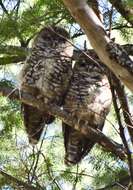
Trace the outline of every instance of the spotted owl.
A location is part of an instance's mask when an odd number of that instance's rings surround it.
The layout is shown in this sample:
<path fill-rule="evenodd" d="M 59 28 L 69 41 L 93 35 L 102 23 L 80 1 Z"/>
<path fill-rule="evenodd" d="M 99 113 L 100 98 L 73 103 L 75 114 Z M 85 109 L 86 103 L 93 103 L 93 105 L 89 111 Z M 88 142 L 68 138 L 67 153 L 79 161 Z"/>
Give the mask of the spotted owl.
<path fill-rule="evenodd" d="M 108 81 L 105 75 L 101 66 L 96 64 L 92 61 L 84 58 L 81 57 L 76 63 L 73 71 L 73 75 L 71 81 L 64 103 L 64 109 L 67 113 L 72 115 L 73 118 L 76 118 L 77 122 L 76 126 L 82 124 L 87 124 L 86 126 L 93 128 L 98 129 L 102 131 L 106 117 L 110 109 L 111 102 L 112 98 L 110 89 Z M 65 163 L 68 165 L 73 165 L 79 163 L 84 156 L 89 152 L 94 145 L 95 141 L 90 140 L 83 135 L 78 131 L 69 126 L 65 123 L 62 123 L 63 133 L 64 137 L 65 155 Z"/>
<path fill-rule="evenodd" d="M 65 95 L 68 84 L 72 74 L 72 63 L 71 58 L 73 54 L 73 47 L 69 40 L 70 38 L 68 32 L 64 29 L 60 27 L 50 26 L 52 27 L 46 27 L 41 30 L 36 37 L 33 43 L 32 49 L 30 54 L 25 63 L 20 74 L 21 84 L 21 90 L 32 93 L 36 97 L 41 99 L 44 103 L 48 104 L 52 103 L 61 106 Z M 24 124 L 29 137 L 29 141 L 34 144 L 38 141 L 42 132 L 44 125 L 52 123 L 54 121 L 54 117 L 47 112 L 42 112 L 36 108 L 25 104 L 23 104 L 23 108 Z"/>

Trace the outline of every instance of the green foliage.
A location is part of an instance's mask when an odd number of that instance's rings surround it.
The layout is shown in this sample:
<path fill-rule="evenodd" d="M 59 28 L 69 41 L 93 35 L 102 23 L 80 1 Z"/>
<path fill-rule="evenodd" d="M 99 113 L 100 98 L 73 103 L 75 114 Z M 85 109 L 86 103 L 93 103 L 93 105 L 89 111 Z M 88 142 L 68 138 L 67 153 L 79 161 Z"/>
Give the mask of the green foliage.
<path fill-rule="evenodd" d="M 45 0 L 46 1 L 39 0 L 38 1 L 34 1 L 34 3 L 32 6 L 28 6 L 28 1 L 27 4 L 27 8 L 23 9 L 23 7 L 26 2 L 21 4 L 19 13 L 17 9 L 15 9 L 1 17 L 0 37 L 0 41 L 5 43 L 10 41 L 11 39 L 15 39 L 15 38 L 20 42 L 21 46 L 27 46 L 29 41 L 36 33 L 41 27 L 41 25 L 55 24 L 61 22 L 62 20 L 66 20 L 68 22 L 72 22 L 72 18 L 66 9 L 63 5 L 61 0 L 55 0 L 51 1 Z"/>
<path fill-rule="evenodd" d="M 70 14 L 66 8 L 64 6 L 61 0 L 55 0 L 51 1 L 47 0 L 44 0 L 44 4 L 46 5 L 47 11 L 50 13 L 46 16 L 46 20 L 48 24 L 52 24 L 58 22 L 60 20 L 66 20 L 68 24 L 69 23 L 73 23 L 73 21 L 74 21 L 70 15 Z M 54 17 L 55 18 L 57 19 L 54 22 L 52 21 Z"/>
<path fill-rule="evenodd" d="M 0 87 L 13 87 L 14 86 L 12 82 L 13 81 L 2 79 L 0 82 Z"/>
<path fill-rule="evenodd" d="M 34 5 L 31 7 L 26 8 L 28 9 L 23 10 L 21 14 L 19 16 L 18 27 L 20 31 L 20 32 L 22 35 L 22 37 L 25 41 L 37 32 L 37 29 L 40 28 L 40 24 L 45 20 L 44 11 L 45 13 L 45 5 L 41 0 L 39 1 L 35 1 Z"/>
<path fill-rule="evenodd" d="M 92 150 L 92 155 L 94 154 L 94 157 L 96 157 L 96 159 L 91 159 L 91 161 L 93 168 L 94 177 L 93 185 L 98 188 L 99 187 L 105 186 L 113 184 L 113 182 L 117 181 L 117 182 L 124 178 L 124 177 L 128 176 L 128 171 L 127 167 L 128 167 L 126 163 L 124 162 L 123 162 L 115 157 L 110 153 L 105 153 L 98 145 L 94 151 L 94 152 Z"/>
<path fill-rule="evenodd" d="M 16 29 L 18 28 L 16 20 L 14 19 L 14 15 L 10 14 L 12 15 L 6 16 L 8 15 L 4 15 L 1 19 L 0 35 L 0 41 L 3 42 L 3 41 L 5 42 L 11 39 L 16 37 L 17 36 L 16 32 L 17 33 Z"/>
<path fill-rule="evenodd" d="M 131 28 L 127 29 L 128 28 L 123 28 L 120 30 L 120 34 L 125 41 L 129 43 L 133 40 L 133 30 Z"/>
<path fill-rule="evenodd" d="M 128 5 L 131 9 L 133 6 L 133 1 L 131 0 L 125 0 L 126 5 Z"/>
<path fill-rule="evenodd" d="M 52 129 L 57 127 L 58 123 L 48 128 L 47 134 L 43 139 L 43 144 L 41 140 L 37 146 L 33 147 L 28 144 L 22 121 L 20 104 L 16 101 L 12 101 L 7 98 L 0 97 L 0 146 L 1 150 L 0 157 L 0 166 L 12 175 L 19 179 L 24 181 L 34 186 L 44 189 L 48 188 L 54 190 L 59 189 L 57 184 L 63 184 L 70 185 L 70 189 L 75 185 L 77 190 L 88 190 L 99 186 L 106 185 L 118 180 L 124 176 L 127 176 L 127 171 L 126 164 L 120 161 L 110 153 L 106 153 L 97 146 L 92 151 L 79 166 L 67 167 L 64 164 L 64 149 L 62 135 L 59 129 L 55 130 L 53 135 Z M 4 13 L 0 17 L 0 21 L 1 25 L 0 30 L 0 41 L 2 46 L 0 48 L 0 65 L 5 65 L 8 63 L 12 63 L 18 57 L 24 57 L 27 53 L 27 49 L 21 47 L 27 47 L 30 41 L 43 26 L 48 25 L 62 25 L 67 27 L 75 23 L 74 19 L 70 15 L 68 11 L 64 6 L 61 0 L 35 0 L 30 4 L 28 0 L 20 1 L 20 6 L 18 8 L 7 7 L 8 14 Z M 122 28 L 120 31 L 122 36 L 125 40 L 130 41 L 133 34 L 130 28 Z M 4 80 L 0 82 L 0 87 L 14 87 L 11 81 Z M 113 22 L 119 20 L 119 24 L 113 23 L 113 26 L 117 27 L 125 24 L 123 19 L 118 20 L 115 12 L 113 18 Z M 0 188 L 6 184 L 11 184 L 5 178 L 0 175 Z M 115 113 L 113 111 L 110 118 L 110 121 L 116 124 Z M 116 137 L 116 133 L 109 129 L 109 135 L 114 138 Z M 109 24 L 109 15 L 107 15 L 105 24 L 106 24 L 107 29 Z M 19 47 L 11 47 L 8 49 L 4 48 L 9 45 L 14 45 Z M 128 0 L 128 5 L 132 7 L 132 0 Z M 105 7 L 104 11 L 108 11 L 107 7 Z M 17 59 L 19 63 L 21 59 Z M 132 94 L 131 99 L 132 101 Z"/>
<path fill-rule="evenodd" d="M 8 133 L 8 135 L 11 135 L 11 133 L 14 127 L 19 127 L 23 124 L 22 123 L 20 112 L 20 104 L 19 106 L 18 102 L 14 101 L 10 101 L 10 100 L 4 97 L 0 97 L 0 119 L 2 127 L 2 130 L 0 132 L 0 137 L 3 137 L 3 135 Z"/>
<path fill-rule="evenodd" d="M 133 40 L 133 31 L 131 26 L 127 25 L 127 21 L 125 21 L 125 18 L 124 20 L 121 16 L 118 21 L 116 22 L 118 23 L 114 23 L 114 27 L 118 28 L 116 27 L 121 28 L 119 30 L 120 34 L 124 41 L 125 40 L 127 42 L 131 43 Z M 121 27 L 124 26 L 126 27 Z"/>

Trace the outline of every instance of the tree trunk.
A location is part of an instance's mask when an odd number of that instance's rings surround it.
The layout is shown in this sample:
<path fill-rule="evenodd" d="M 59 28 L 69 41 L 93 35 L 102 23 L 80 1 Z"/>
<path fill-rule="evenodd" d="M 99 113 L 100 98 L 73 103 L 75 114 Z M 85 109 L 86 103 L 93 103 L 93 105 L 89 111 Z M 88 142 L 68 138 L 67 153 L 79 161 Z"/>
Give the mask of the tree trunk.
<path fill-rule="evenodd" d="M 132 92 L 133 90 L 133 62 L 123 49 L 115 43 L 111 42 L 104 29 L 102 24 L 94 12 L 91 7 L 90 8 L 85 0 L 63 0 L 65 5 L 69 10 L 71 14 L 79 24 L 84 30 L 92 46 L 103 63 L 114 72 L 114 73 Z"/>

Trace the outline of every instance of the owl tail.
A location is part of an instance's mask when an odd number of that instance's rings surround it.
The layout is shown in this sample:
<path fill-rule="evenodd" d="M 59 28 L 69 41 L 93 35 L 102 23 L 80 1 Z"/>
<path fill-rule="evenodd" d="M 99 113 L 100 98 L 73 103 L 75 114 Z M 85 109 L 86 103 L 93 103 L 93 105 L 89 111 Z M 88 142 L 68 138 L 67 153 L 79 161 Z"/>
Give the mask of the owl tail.
<path fill-rule="evenodd" d="M 39 140 L 45 125 L 46 124 L 50 124 L 55 120 L 54 116 L 49 115 L 47 112 L 43 112 L 34 107 L 24 104 L 22 104 L 23 117 L 24 121 L 25 128 L 28 135 L 29 141 L 32 144 L 37 144 L 37 143 Z"/>
<path fill-rule="evenodd" d="M 78 131 L 72 128 L 66 124 L 64 123 L 62 123 L 63 133 L 64 138 L 65 154 L 65 164 L 69 166 L 77 164 L 88 154 L 95 144 L 95 142 L 93 142 L 87 138 Z M 98 129 L 102 130 L 103 126 L 104 125 Z"/>

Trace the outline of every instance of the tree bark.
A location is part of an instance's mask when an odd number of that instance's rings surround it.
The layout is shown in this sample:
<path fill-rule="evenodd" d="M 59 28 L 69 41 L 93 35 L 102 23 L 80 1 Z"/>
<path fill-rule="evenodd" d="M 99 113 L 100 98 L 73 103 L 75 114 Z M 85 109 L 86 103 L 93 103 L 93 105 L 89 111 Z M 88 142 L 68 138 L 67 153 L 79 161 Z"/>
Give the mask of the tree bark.
<path fill-rule="evenodd" d="M 120 80 L 132 91 L 133 91 L 133 82 L 132 84 L 133 78 L 133 62 L 127 54 L 123 53 L 123 49 L 122 49 L 114 43 L 110 41 L 110 40 L 105 31 L 102 25 L 102 24 L 94 12 L 91 7 L 89 7 L 86 1 L 87 0 L 63 0 L 64 3 L 69 10 L 71 14 L 79 24 L 84 30 L 92 46 L 103 63 L 109 67 Z M 116 52 L 111 52 L 113 50 Z M 118 53 L 120 54 L 118 56 L 117 52 Z"/>

